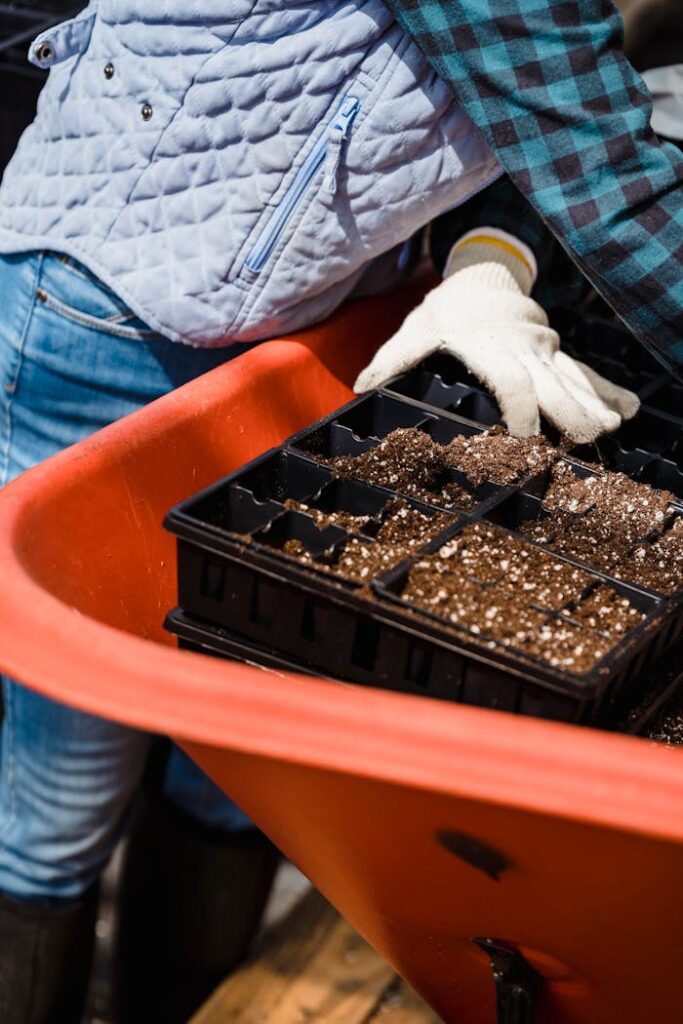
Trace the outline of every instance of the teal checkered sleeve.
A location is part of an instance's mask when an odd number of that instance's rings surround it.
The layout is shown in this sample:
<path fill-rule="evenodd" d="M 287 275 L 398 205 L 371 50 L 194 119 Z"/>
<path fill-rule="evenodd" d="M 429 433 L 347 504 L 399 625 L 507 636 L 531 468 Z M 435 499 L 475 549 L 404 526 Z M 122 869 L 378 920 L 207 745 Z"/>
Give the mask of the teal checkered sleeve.
<path fill-rule="evenodd" d="M 651 100 L 645 85 L 622 54 L 623 28 L 621 17 L 608 0 L 384 0 L 452 89 L 475 124 L 481 129 L 510 177 L 584 274 L 640 340 L 664 363 L 683 376 L 683 156 L 673 145 L 659 141 L 651 129 Z"/>

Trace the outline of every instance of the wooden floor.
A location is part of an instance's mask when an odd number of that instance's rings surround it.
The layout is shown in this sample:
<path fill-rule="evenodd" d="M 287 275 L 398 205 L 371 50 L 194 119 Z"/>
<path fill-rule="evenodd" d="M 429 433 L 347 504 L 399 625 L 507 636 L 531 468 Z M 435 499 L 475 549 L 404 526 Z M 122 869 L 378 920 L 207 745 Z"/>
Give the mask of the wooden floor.
<path fill-rule="evenodd" d="M 252 961 L 228 979 L 193 1018 L 191 1024 L 350 1024 L 440 1024 L 439 1020 L 371 948 L 324 900 L 317 892 L 311 891 L 264 941 L 261 949 Z"/>

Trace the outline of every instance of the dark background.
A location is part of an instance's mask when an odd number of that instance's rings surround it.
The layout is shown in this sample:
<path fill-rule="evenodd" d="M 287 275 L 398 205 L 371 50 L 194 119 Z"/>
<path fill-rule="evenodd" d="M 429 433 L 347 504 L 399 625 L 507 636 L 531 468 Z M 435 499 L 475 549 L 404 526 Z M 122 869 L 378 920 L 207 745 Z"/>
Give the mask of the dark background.
<path fill-rule="evenodd" d="M 45 0 L 35 4 L 24 2 L 4 2 L 0 1 L 0 111 L 0 173 L 9 159 L 24 128 L 33 119 L 37 98 L 46 74 L 27 62 L 27 53 L 31 41 L 43 28 L 73 14 L 80 8 L 73 0 Z"/>

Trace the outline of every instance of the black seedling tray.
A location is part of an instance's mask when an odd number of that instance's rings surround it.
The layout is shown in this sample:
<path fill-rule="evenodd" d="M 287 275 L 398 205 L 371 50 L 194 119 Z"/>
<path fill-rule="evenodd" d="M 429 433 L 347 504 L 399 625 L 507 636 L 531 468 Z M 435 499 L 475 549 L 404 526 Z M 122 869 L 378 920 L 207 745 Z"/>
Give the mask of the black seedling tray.
<path fill-rule="evenodd" d="M 661 365 L 622 327 L 597 317 L 562 311 L 556 315 L 552 325 L 561 333 L 563 350 L 587 364 L 612 381 L 636 392 L 645 406 L 683 418 L 683 387 L 673 383 Z M 386 383 L 384 390 L 422 406 L 455 414 L 482 425 L 490 426 L 503 422 L 499 406 L 474 375 L 458 360 L 445 354 L 435 354 L 415 368 Z"/>
<path fill-rule="evenodd" d="M 642 411 L 634 420 L 623 424 L 618 432 L 591 445 L 579 446 L 569 453 L 577 458 L 599 463 L 611 470 L 623 472 L 635 479 L 671 491 L 683 502 L 683 385 L 673 380 L 660 364 L 622 326 L 598 317 L 562 311 L 554 317 L 553 326 L 561 333 L 563 350 L 584 362 L 612 381 L 636 392 L 641 399 Z M 455 414 L 479 425 L 488 427 L 503 422 L 497 402 L 461 362 L 446 355 L 436 353 L 417 367 L 389 381 L 383 390 L 425 410 Z"/>
<path fill-rule="evenodd" d="M 281 674 L 285 672 L 309 675 L 341 683 L 345 681 L 323 676 L 319 670 L 264 646 L 251 643 L 244 637 L 224 629 L 194 620 L 181 609 L 177 607 L 167 615 L 164 625 L 166 629 L 177 637 L 179 649 L 218 657 Z M 679 695 L 683 686 L 683 671 L 681 667 L 679 650 L 676 646 L 664 656 L 619 699 L 606 706 L 593 724 L 609 731 L 625 732 L 632 735 L 643 735 L 653 722 Z M 421 694 L 422 690 L 416 683 L 415 692 Z M 658 679 L 656 685 L 652 685 L 652 678 Z"/>
<path fill-rule="evenodd" d="M 205 654 L 218 655 L 231 660 L 278 672 L 293 672 L 320 677 L 320 673 L 277 652 L 262 645 L 255 645 L 245 638 L 221 628 L 194 621 L 180 608 L 176 608 L 167 615 L 164 627 L 178 638 L 178 644 L 181 649 Z"/>
<path fill-rule="evenodd" d="M 613 381 L 636 392 L 641 399 L 642 411 L 634 420 L 624 424 L 613 436 L 604 438 L 595 444 L 575 449 L 572 455 L 600 463 L 609 469 L 626 473 L 634 479 L 671 491 L 683 501 L 683 385 L 673 379 L 655 359 L 620 325 L 598 318 L 563 312 L 554 325 L 561 332 L 563 349 Z"/>
<path fill-rule="evenodd" d="M 607 559 L 604 547 L 598 548 L 598 561 L 572 554 L 571 547 L 566 545 L 568 532 L 590 514 L 592 509 L 574 513 L 561 510 L 548 509 L 542 501 L 550 479 L 550 472 L 539 475 L 526 483 L 526 489 L 517 490 L 490 509 L 486 516 L 488 522 L 505 527 L 512 535 L 518 536 L 518 530 L 523 523 L 540 522 L 546 524 L 548 539 L 538 545 L 565 561 L 603 577 L 608 584 L 613 587 L 625 581 L 620 574 L 620 560 L 616 555 L 613 561 Z M 637 546 L 654 542 L 683 516 L 683 506 L 674 500 L 669 506 L 662 527 L 635 537 L 627 554 Z M 571 458 L 565 457 L 559 461 L 571 468 L 574 474 L 580 479 L 599 476 L 599 472 Z M 637 581 L 629 580 L 629 586 L 652 593 L 656 591 L 639 586 Z M 520 537 L 528 543 L 537 544 L 534 538 Z M 683 593 L 679 596 L 683 604 Z"/>
<path fill-rule="evenodd" d="M 443 445 L 460 434 L 475 435 L 483 426 L 396 395 L 375 393 L 356 400 L 170 512 L 165 525 L 178 536 L 180 607 L 197 623 L 221 627 L 317 673 L 364 684 L 544 717 L 589 722 L 680 636 L 683 623 L 678 603 L 586 567 L 588 591 L 603 582 L 625 595 L 646 616 L 585 675 L 573 675 L 512 647 L 503 647 L 400 599 L 400 584 L 411 562 L 383 566 L 363 581 L 338 576 L 333 568 L 350 538 L 372 546 L 384 505 L 401 491 L 335 479 L 326 459 L 368 452 L 397 427 L 415 427 Z M 550 476 L 547 472 L 505 487 L 489 482 L 470 492 L 470 508 L 451 508 L 441 533 L 416 546 L 412 560 L 437 549 L 473 523 L 496 523 L 513 537 L 520 522 L 545 514 L 540 502 Z M 295 501 L 323 513 L 343 512 L 367 519 L 349 531 L 334 524 L 315 525 L 311 512 L 290 506 Z M 431 497 L 410 498 L 410 505 L 428 516 L 442 515 L 448 504 L 436 493 Z M 546 609 L 548 621 L 564 611 L 563 623 L 571 622 L 571 607 Z M 467 485 L 463 474 L 450 469 L 447 481 Z M 566 565 L 584 564 L 552 551 L 553 558 Z M 572 462 L 578 474 L 592 471 Z"/>
<path fill-rule="evenodd" d="M 616 382 L 637 392 L 642 399 L 670 378 L 661 363 L 619 323 L 598 316 L 570 310 L 562 310 L 554 313 L 551 324 L 560 334 L 563 350 Z M 614 371 L 621 380 L 610 376 Z"/>
<path fill-rule="evenodd" d="M 480 382 L 457 360 L 449 356 L 437 354 L 429 358 L 418 367 L 395 378 L 387 384 L 385 390 L 421 405 L 448 412 L 489 427 L 502 422 L 499 405 L 491 395 L 483 391 Z"/>
<path fill-rule="evenodd" d="M 669 415 L 657 411 L 653 407 L 643 406 L 642 411 L 632 420 L 623 424 L 615 434 L 599 439 L 596 443 L 577 447 L 572 453 L 576 458 L 601 464 L 607 469 L 624 472 L 633 479 L 673 492 L 678 499 L 683 501 L 683 417 L 680 421 Z"/>

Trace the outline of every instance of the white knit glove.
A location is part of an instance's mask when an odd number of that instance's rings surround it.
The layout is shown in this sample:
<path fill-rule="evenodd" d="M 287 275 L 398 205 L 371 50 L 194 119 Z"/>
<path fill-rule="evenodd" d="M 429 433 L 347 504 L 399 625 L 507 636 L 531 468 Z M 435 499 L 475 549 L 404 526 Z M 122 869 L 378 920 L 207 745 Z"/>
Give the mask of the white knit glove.
<path fill-rule="evenodd" d="M 632 418 L 639 409 L 639 399 L 631 392 L 609 382 L 588 367 L 560 351 L 558 334 L 550 328 L 544 310 L 529 297 L 536 278 L 536 263 L 531 250 L 512 236 L 496 229 L 481 228 L 462 237 L 451 252 L 443 280 L 405 320 L 398 332 L 378 350 L 370 365 L 359 375 L 354 387 L 358 393 L 374 389 L 438 351 L 447 352 L 461 360 L 495 395 L 510 433 L 524 438 L 539 432 L 541 412 L 560 432 L 584 444 L 618 428 L 622 420 Z"/>

